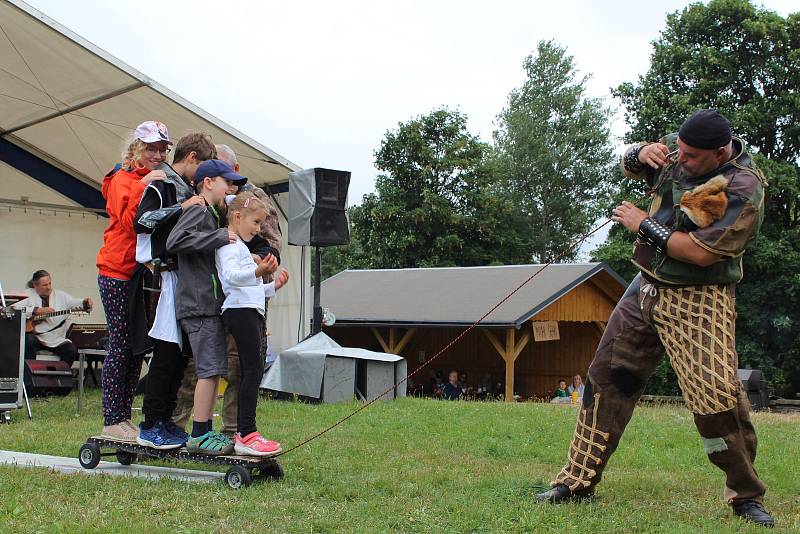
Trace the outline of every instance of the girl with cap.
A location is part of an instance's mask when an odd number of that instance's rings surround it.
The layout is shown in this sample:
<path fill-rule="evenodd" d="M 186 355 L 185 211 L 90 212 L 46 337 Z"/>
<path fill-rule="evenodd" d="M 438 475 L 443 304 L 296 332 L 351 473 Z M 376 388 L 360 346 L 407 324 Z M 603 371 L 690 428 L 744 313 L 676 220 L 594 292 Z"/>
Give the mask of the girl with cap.
<path fill-rule="evenodd" d="M 130 422 L 134 391 L 139 379 L 142 360 L 142 354 L 134 355 L 131 348 L 129 306 L 131 279 L 135 269 L 136 235 L 132 224 L 145 187 L 154 180 L 165 179 L 165 172 L 155 169 L 165 158 L 171 144 L 166 126 L 161 122 L 148 121 L 139 125 L 133 133 L 133 138 L 122 154 L 122 164 L 104 177 L 102 189 L 110 224 L 103 235 L 104 243 L 97 256 L 99 294 L 103 304 L 108 325 L 109 338 L 107 353 L 103 366 L 103 404 L 104 424 L 102 438 L 135 442 L 139 429 Z"/>
<path fill-rule="evenodd" d="M 278 270 L 277 261 L 271 254 L 257 264 L 245 244 L 257 235 L 268 215 L 267 205 L 251 192 L 243 192 L 232 198 L 228 208 L 228 229 L 236 234 L 236 242 L 216 249 L 215 256 L 216 267 L 225 297 L 222 307 L 222 320 L 234 339 L 238 350 L 241 372 L 237 417 L 237 432 L 234 438 L 234 447 L 236 454 L 261 456 L 271 456 L 281 452 L 281 444 L 265 438 L 258 432 L 256 424 L 256 410 L 259 386 L 264 372 L 264 359 L 261 354 L 261 342 L 264 328 L 265 298 L 271 298 L 288 281 L 289 275 L 284 269 Z M 274 282 L 264 284 L 261 277 L 276 271 Z"/>

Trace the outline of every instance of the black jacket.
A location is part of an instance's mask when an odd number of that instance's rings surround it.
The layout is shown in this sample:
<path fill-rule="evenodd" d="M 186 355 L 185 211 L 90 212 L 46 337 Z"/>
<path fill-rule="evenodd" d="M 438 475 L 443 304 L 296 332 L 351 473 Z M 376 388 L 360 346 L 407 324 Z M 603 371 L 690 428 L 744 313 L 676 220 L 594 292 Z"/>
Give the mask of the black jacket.
<path fill-rule="evenodd" d="M 137 356 L 147 354 L 153 350 L 152 339 L 148 336 L 149 324 L 147 313 L 146 294 L 143 288 L 152 286 L 152 276 L 149 270 L 141 264 L 137 264 L 128 285 L 129 297 L 128 307 L 130 347 L 133 355 Z"/>
<path fill-rule="evenodd" d="M 156 180 L 149 184 L 143 194 L 134 221 L 134 229 L 138 236 L 137 245 L 149 244 L 149 254 L 145 251 L 146 258 L 136 257 L 142 261 L 147 261 L 157 258 L 165 262 L 169 259 L 166 250 L 166 242 L 169 234 L 181 215 L 182 211 L 180 204 L 195 194 L 187 182 L 168 165 L 162 164 L 158 169 L 164 171 L 167 175 L 166 180 Z"/>

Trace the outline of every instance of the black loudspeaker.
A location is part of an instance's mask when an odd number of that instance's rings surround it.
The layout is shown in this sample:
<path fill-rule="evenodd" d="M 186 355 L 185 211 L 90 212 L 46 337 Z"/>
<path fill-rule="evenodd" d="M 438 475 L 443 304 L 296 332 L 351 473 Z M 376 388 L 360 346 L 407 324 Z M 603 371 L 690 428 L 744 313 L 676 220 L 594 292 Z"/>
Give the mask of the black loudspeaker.
<path fill-rule="evenodd" d="M 7 308 L 0 310 L 0 410 L 13 409 L 22 405 L 22 361 L 24 350 L 24 329 L 25 321 L 21 311 Z"/>
<path fill-rule="evenodd" d="M 314 168 L 294 172 L 289 175 L 289 243 L 293 245 L 329 246 L 350 244 L 349 229 L 346 214 L 347 195 L 351 173 L 347 171 L 342 171 L 320 168 Z"/>
<path fill-rule="evenodd" d="M 68 364 L 62 361 L 47 361 L 26 359 L 25 364 L 24 375 L 25 385 L 29 396 L 33 397 L 54 395 L 65 396 L 69 394 L 76 382 L 73 376 L 71 368 Z"/>

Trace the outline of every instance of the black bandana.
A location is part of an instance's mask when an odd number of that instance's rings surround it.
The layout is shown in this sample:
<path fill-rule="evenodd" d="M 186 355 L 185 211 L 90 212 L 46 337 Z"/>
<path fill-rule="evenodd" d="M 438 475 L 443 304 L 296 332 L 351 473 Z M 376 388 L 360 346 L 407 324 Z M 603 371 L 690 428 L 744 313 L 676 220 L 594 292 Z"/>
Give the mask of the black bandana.
<path fill-rule="evenodd" d="M 727 118 L 720 114 L 718 110 L 714 109 L 699 110 L 689 117 L 681 126 L 678 133 L 679 138 L 687 144 L 695 148 L 704 149 L 713 149 L 726 146 L 731 141 L 732 135 L 731 125 Z"/>

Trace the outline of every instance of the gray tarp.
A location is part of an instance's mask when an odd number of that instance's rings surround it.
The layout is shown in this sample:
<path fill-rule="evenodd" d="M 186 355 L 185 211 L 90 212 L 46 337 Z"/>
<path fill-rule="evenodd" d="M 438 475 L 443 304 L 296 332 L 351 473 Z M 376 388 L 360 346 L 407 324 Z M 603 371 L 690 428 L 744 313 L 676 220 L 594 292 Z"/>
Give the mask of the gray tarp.
<path fill-rule="evenodd" d="M 315 168 L 292 172 L 289 176 L 289 198 L 288 202 L 289 210 L 289 231 L 288 242 L 292 245 L 310 245 L 311 221 L 316 202 L 316 191 Z"/>
<path fill-rule="evenodd" d="M 392 354 L 380 352 L 375 352 L 358 348 L 348 348 L 342 347 L 324 333 L 319 333 L 286 350 L 281 352 L 262 380 L 261 388 L 319 398 L 321 390 L 325 366 L 325 359 L 327 355 L 374 361 L 391 362 L 402 361 L 402 357 Z"/>

